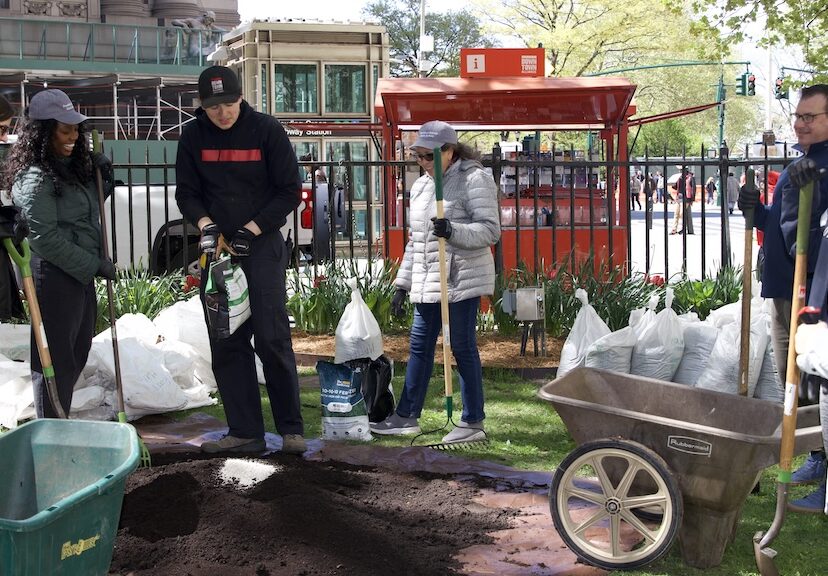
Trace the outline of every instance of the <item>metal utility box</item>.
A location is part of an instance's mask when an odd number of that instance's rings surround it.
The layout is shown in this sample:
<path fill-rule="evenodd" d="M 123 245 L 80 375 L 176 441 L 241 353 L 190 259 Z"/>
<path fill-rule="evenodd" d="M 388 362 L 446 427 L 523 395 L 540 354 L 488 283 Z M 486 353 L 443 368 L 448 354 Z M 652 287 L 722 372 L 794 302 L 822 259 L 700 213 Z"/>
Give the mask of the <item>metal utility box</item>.
<path fill-rule="evenodd" d="M 515 319 L 519 321 L 536 321 L 543 320 L 545 307 L 544 302 L 544 292 L 543 288 L 531 287 L 533 288 L 518 288 L 516 291 L 516 308 Z"/>

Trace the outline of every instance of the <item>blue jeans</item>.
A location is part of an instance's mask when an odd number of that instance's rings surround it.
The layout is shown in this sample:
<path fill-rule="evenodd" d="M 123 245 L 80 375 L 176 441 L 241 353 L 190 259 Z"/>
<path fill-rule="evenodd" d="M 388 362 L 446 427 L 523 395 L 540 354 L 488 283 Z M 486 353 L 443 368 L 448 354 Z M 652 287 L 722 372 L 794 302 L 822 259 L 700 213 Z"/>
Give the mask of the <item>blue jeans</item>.
<path fill-rule="evenodd" d="M 485 419 L 482 380 L 482 369 L 476 339 L 476 326 L 480 297 L 449 304 L 450 340 L 452 352 L 456 361 L 460 377 L 461 395 L 463 408 L 461 418 L 463 422 L 476 423 Z M 406 418 L 420 418 L 433 368 L 437 338 L 442 328 L 441 307 L 440 303 L 428 304 L 420 303 L 415 306 L 414 318 L 410 335 L 410 354 L 406 372 L 405 385 L 395 413 Z"/>

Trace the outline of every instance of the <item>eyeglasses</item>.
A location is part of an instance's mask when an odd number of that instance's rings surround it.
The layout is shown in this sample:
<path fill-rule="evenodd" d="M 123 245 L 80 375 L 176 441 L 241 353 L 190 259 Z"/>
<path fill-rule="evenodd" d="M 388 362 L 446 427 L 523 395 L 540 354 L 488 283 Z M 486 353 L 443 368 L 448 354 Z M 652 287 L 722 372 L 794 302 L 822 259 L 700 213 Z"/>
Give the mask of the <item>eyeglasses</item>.
<path fill-rule="evenodd" d="M 791 116 L 794 121 L 798 120 L 802 120 L 803 123 L 808 124 L 812 123 L 817 116 L 825 114 L 828 114 L 828 112 L 820 112 L 818 113 L 806 113 L 802 114 L 792 113 Z"/>
<path fill-rule="evenodd" d="M 10 129 L 10 125 L 0 125 L 0 136 L 4 136 L 9 133 Z"/>
<path fill-rule="evenodd" d="M 414 155 L 417 161 L 423 161 L 432 162 L 434 159 L 434 153 L 429 153 L 423 154 L 415 153 Z"/>

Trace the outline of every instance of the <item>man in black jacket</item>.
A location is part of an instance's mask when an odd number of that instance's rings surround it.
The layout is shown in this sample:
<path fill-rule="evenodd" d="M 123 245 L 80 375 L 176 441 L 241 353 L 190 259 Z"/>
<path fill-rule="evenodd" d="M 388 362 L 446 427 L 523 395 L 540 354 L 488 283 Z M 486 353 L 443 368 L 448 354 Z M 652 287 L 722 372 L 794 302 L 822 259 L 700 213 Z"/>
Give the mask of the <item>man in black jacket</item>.
<path fill-rule="evenodd" d="M 289 214 L 299 205 L 301 184 L 296 156 L 282 125 L 270 116 L 256 112 L 241 97 L 241 89 L 235 73 L 227 67 L 213 66 L 201 73 L 198 84 L 201 108 L 196 111 L 196 119 L 185 128 L 179 142 L 176 164 L 177 179 L 176 200 L 183 215 L 201 230 L 201 251 L 213 251 L 222 235 L 247 277 L 252 316 L 227 339 L 210 338 L 213 368 L 229 427 L 228 434 L 217 441 L 202 443 L 203 452 L 262 452 L 265 448 L 263 417 L 251 337 L 255 336 L 255 351 L 262 361 L 266 385 L 277 430 L 283 436 L 282 452 L 300 454 L 305 451 L 304 428 L 300 407 L 298 380 L 286 304 L 285 276 L 288 254 L 280 230 Z M 202 300 L 207 272 L 202 271 Z"/>

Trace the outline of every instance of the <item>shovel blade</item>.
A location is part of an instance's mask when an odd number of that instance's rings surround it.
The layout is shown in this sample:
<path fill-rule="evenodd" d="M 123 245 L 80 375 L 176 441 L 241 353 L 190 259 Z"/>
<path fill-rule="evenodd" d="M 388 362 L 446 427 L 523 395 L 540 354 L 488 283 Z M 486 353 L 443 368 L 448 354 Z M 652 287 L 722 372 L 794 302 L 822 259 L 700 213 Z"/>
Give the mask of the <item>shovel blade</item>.
<path fill-rule="evenodd" d="M 779 576 L 780 574 L 774 562 L 777 552 L 773 549 L 769 547 L 762 547 L 761 542 L 764 536 L 764 532 L 756 532 L 753 538 L 754 552 L 757 567 L 761 576 Z"/>

